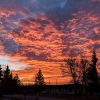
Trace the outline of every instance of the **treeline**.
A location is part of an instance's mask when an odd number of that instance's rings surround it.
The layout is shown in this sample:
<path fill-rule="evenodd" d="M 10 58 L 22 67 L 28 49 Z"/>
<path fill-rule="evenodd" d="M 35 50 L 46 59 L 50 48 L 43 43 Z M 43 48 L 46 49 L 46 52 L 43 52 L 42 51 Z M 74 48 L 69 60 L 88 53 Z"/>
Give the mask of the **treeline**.
<path fill-rule="evenodd" d="M 19 78 L 17 74 L 14 76 L 13 77 L 11 70 L 10 72 L 9 65 L 8 67 L 7 65 L 5 70 L 2 70 L 1 64 L 0 66 L 0 94 L 7 93 L 14 93 L 12 92 L 16 91 L 17 88 L 20 84 L 21 86 L 21 80 L 20 82 Z"/>
<path fill-rule="evenodd" d="M 73 58 L 71 57 L 66 60 L 65 61 L 68 72 L 67 73 L 72 77 L 72 81 L 71 84 L 62 86 L 63 88 L 62 89 L 67 90 L 69 86 L 70 88 L 71 86 L 71 90 L 72 88 L 75 94 L 82 94 L 95 93 L 99 93 L 100 91 L 99 74 L 98 76 L 97 65 L 98 59 L 95 51 L 93 51 L 91 58 L 91 60 L 87 60 L 86 58 L 82 57 L 79 59 Z M 32 86 L 31 86 L 32 88 L 30 89 L 30 86 L 24 86 L 21 82 L 18 76 L 18 75 L 13 76 L 11 70 L 10 72 L 9 65 L 8 67 L 7 65 L 5 70 L 2 70 L 1 64 L 0 67 L 0 94 L 11 93 L 15 93 L 17 90 L 18 92 L 23 90 L 23 92 L 21 93 L 24 93 L 26 91 L 31 90 L 35 92 L 35 93 L 40 92 L 40 91 L 46 89 L 44 90 L 53 91 L 49 89 L 52 87 L 56 87 L 51 89 L 53 89 L 53 90 L 57 89 L 57 88 L 61 90 L 61 87 L 61 86 L 57 86 L 55 85 L 56 86 L 51 85 L 50 88 L 48 84 L 47 86 L 44 80 L 45 80 L 45 79 L 41 70 L 42 69 L 39 69 L 36 75 Z M 27 87 L 29 88 L 26 90 L 24 90 L 26 87 L 27 89 Z M 67 81 L 67 76 L 66 79 Z M 66 72 L 65 70 L 64 72 Z M 64 88 L 65 86 L 65 89 Z"/>
<path fill-rule="evenodd" d="M 8 65 L 7 65 L 5 70 L 3 70 L 1 64 L 0 67 L 0 95 L 4 94 L 8 94 L 17 93 L 22 90 L 20 90 L 22 86 L 23 88 L 24 86 L 24 85 L 20 80 L 18 75 L 17 73 L 14 77 L 13 75 Z M 33 86 L 37 87 L 35 88 L 37 93 L 37 89 L 38 89 L 42 90 L 41 89 L 40 87 L 38 88 L 37 86 L 41 86 L 42 87 L 44 84 L 45 86 L 44 77 L 42 73 L 41 69 L 39 69 L 35 77 L 35 79 L 33 85 Z"/>
<path fill-rule="evenodd" d="M 68 67 L 68 71 L 70 75 L 72 78 L 72 82 L 76 87 L 77 89 L 77 86 L 81 85 L 80 91 L 77 91 L 82 93 L 84 90 L 84 93 L 91 92 L 99 92 L 100 87 L 99 82 L 99 77 L 97 69 L 97 65 L 98 59 L 95 51 L 93 51 L 92 55 L 91 60 L 87 60 L 86 58 L 82 57 L 81 56 L 80 60 L 78 60 L 74 58 L 71 57 L 68 59 L 66 61 Z"/>

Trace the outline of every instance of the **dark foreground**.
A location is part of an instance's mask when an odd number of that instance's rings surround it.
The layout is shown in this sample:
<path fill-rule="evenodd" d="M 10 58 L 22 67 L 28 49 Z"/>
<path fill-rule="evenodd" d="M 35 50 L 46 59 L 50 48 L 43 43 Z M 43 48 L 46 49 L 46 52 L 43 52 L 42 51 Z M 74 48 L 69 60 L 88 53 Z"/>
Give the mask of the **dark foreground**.
<path fill-rule="evenodd" d="M 100 96 L 74 96 L 62 97 L 58 97 L 54 96 L 56 97 L 44 96 L 38 96 L 38 97 L 30 95 L 25 95 L 27 96 L 21 95 L 3 95 L 3 96 L 0 100 L 100 100 Z"/>
<path fill-rule="evenodd" d="M 84 86 L 77 85 L 79 86 L 71 85 L 50 85 L 52 86 L 48 85 L 49 86 L 45 85 L 47 86 L 20 86 L 16 88 L 14 88 L 6 89 L 0 92 L 1 96 L 0 94 L 0 100 L 100 100 L 100 89 L 98 86 L 98 92 L 96 89 L 94 92 L 94 88 L 92 91 L 91 88 L 86 91 L 85 92 L 85 88 L 82 87 Z"/>

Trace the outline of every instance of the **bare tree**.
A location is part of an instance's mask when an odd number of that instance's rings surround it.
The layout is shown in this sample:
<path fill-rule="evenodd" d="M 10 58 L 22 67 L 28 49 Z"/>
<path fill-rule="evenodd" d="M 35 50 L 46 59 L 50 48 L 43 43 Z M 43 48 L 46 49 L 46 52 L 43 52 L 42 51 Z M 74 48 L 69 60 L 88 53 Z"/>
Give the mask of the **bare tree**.
<path fill-rule="evenodd" d="M 89 65 L 89 61 L 87 59 L 81 58 L 80 60 L 80 64 L 81 76 L 81 80 L 80 78 L 82 86 L 81 91 L 82 94 L 83 90 L 86 90 L 84 92 L 87 94 L 88 81 L 87 77 L 87 73 Z"/>
<path fill-rule="evenodd" d="M 85 85 L 86 87 L 87 83 L 87 72 L 89 65 L 89 61 L 86 59 L 82 58 L 80 59 L 80 63 L 81 75 L 81 81 L 82 85 Z"/>
<path fill-rule="evenodd" d="M 67 64 L 69 69 L 69 73 L 71 76 L 75 85 L 76 84 L 79 82 L 79 77 L 80 77 L 79 73 L 80 69 L 79 71 L 79 66 L 77 60 L 73 58 L 69 58 L 68 60 L 67 58 Z"/>

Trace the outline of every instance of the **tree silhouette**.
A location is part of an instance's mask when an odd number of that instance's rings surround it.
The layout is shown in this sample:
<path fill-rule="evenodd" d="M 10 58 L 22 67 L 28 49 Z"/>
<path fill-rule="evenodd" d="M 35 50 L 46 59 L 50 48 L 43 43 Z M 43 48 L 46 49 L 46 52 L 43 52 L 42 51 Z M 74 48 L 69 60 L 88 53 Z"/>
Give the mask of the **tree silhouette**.
<path fill-rule="evenodd" d="M 77 60 L 73 58 L 69 58 L 68 60 L 67 58 L 68 70 L 69 68 L 69 73 L 71 76 L 74 84 L 78 84 L 79 82 L 79 76 L 80 78 L 79 71 L 79 66 L 77 61 L 75 61 Z"/>
<path fill-rule="evenodd" d="M 81 81 L 82 85 L 85 85 L 86 87 L 87 83 L 87 72 L 89 65 L 89 61 L 86 59 L 82 58 L 80 59 L 80 63 L 81 75 Z"/>
<path fill-rule="evenodd" d="M 21 82 L 17 73 L 14 78 L 15 84 L 17 85 L 21 85 Z"/>
<path fill-rule="evenodd" d="M 93 51 L 91 63 L 89 68 L 88 69 L 87 77 L 88 79 L 89 91 L 92 92 L 97 92 L 98 90 L 99 81 L 97 69 L 97 63 L 98 59 L 97 58 L 96 53 L 97 52 Z"/>
<path fill-rule="evenodd" d="M 37 74 L 36 73 L 35 81 L 35 85 L 45 85 L 43 73 L 42 75 L 42 72 L 40 68 Z"/>
<path fill-rule="evenodd" d="M 2 69 L 0 64 L 0 87 L 2 84 L 3 74 Z"/>
<path fill-rule="evenodd" d="M 89 66 L 89 61 L 87 59 L 81 58 L 80 60 L 81 74 L 81 83 L 82 85 L 81 90 L 81 94 L 83 91 L 87 94 L 88 81 L 87 83 L 88 79 L 87 78 L 87 70 Z"/>
<path fill-rule="evenodd" d="M 0 64 L 0 100 L 2 99 L 2 84 L 3 86 L 2 82 L 3 78 L 3 74 L 2 69 Z"/>
<path fill-rule="evenodd" d="M 4 83 L 3 84 L 7 85 L 9 83 L 9 79 L 13 76 L 12 75 L 10 71 L 9 66 L 7 64 L 5 71 L 2 73 L 4 74 L 3 77 L 3 81 Z"/>
<path fill-rule="evenodd" d="M 92 56 L 92 58 L 90 66 L 88 70 L 88 79 L 90 84 L 94 84 L 95 85 L 99 83 L 98 75 L 97 70 L 96 66 L 97 68 L 97 61 L 98 61 L 95 50 L 94 49 Z"/>
<path fill-rule="evenodd" d="M 17 74 L 14 78 L 11 71 L 10 70 L 9 66 L 7 65 L 5 70 L 3 72 L 2 87 L 4 93 L 13 93 L 15 90 L 16 89 L 18 89 L 16 88 L 20 85 L 20 81 L 18 76 Z M 9 90 L 10 90 L 10 91 L 9 92 Z M 18 90 L 16 90 L 16 91 L 17 91 Z"/>

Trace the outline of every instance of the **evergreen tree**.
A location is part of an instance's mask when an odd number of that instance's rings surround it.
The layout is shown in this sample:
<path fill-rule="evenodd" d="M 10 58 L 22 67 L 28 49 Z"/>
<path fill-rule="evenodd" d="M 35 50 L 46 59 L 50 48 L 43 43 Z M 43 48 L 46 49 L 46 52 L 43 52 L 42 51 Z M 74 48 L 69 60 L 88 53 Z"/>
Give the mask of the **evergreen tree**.
<path fill-rule="evenodd" d="M 2 84 L 3 86 L 2 82 L 3 78 L 3 74 L 2 69 L 0 64 L 0 97 L 2 97 Z"/>
<path fill-rule="evenodd" d="M 35 78 L 35 85 L 45 85 L 44 78 L 41 70 L 40 68 Z"/>
<path fill-rule="evenodd" d="M 4 72 L 4 79 L 7 80 L 10 78 L 11 78 L 11 73 L 8 65 L 7 64 L 6 70 Z"/>
<path fill-rule="evenodd" d="M 3 85 L 2 85 L 4 93 L 14 93 L 15 91 L 16 88 L 16 92 L 20 83 L 20 81 L 18 76 L 17 74 L 14 78 L 12 72 L 10 70 L 8 65 L 3 73 L 3 82 L 2 80 L 3 84 L 2 82 Z M 9 92 L 9 90 L 10 90 L 10 91 Z"/>
<path fill-rule="evenodd" d="M 88 79 L 90 84 L 97 85 L 99 81 L 98 76 L 97 70 L 96 66 L 97 68 L 97 63 L 98 59 L 97 58 L 96 53 L 97 52 L 93 51 L 92 58 L 90 66 L 88 70 Z"/>
<path fill-rule="evenodd" d="M 21 82 L 17 73 L 16 76 L 14 78 L 15 83 L 17 86 L 21 85 Z"/>
<path fill-rule="evenodd" d="M 21 83 L 18 75 L 16 73 L 16 76 L 14 78 L 11 71 L 10 72 L 9 66 L 7 66 L 5 71 L 4 72 L 4 80 L 5 84 L 15 86 L 21 85 L 19 84 Z"/>
<path fill-rule="evenodd" d="M 0 85 L 1 87 L 2 83 L 3 74 L 2 69 L 0 64 Z"/>
<path fill-rule="evenodd" d="M 12 74 L 10 71 L 9 66 L 7 65 L 5 70 L 3 72 L 3 85 L 4 89 L 9 88 L 11 86 Z"/>

